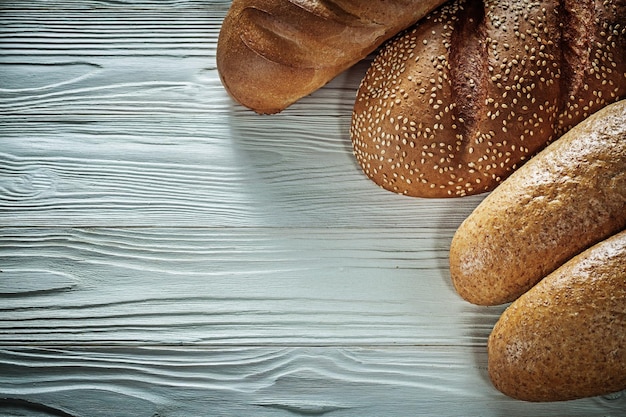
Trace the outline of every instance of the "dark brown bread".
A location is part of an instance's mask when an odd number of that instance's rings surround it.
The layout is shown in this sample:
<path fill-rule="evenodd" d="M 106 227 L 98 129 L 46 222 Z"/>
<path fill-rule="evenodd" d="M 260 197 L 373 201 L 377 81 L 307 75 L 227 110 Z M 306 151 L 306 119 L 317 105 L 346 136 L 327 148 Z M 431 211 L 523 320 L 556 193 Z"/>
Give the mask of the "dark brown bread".
<path fill-rule="evenodd" d="M 600 243 L 572 259 L 547 277 L 509 306 L 495 326 L 488 340 L 488 368 L 490 377 L 497 388 L 508 396 L 527 401 L 559 401 L 606 394 L 626 389 L 626 230 Z"/>
<path fill-rule="evenodd" d="M 626 2 L 622 0 L 455 0 L 436 10 L 408 31 L 389 42 L 373 62 L 360 87 L 354 107 L 351 132 L 355 156 L 367 176 L 384 188 L 398 193 L 420 197 L 453 197 L 489 192 L 539 150 L 594 112 L 626 95 Z"/>
<path fill-rule="evenodd" d="M 217 66 L 222 81 L 226 89 L 235 100 L 259 113 L 276 113 L 324 85 L 338 74 L 365 57 L 385 41 L 421 18 L 445 0 L 234 0 L 221 28 L 217 48 Z"/>
<path fill-rule="evenodd" d="M 589 247 L 626 227 L 626 99 L 602 109 L 572 129 L 545 149 L 514 173 L 483 200 L 458 228 L 452 240 L 449 255 L 451 279 L 458 293 L 468 301 L 481 305 L 503 304 L 514 300 L 569 259 Z"/>

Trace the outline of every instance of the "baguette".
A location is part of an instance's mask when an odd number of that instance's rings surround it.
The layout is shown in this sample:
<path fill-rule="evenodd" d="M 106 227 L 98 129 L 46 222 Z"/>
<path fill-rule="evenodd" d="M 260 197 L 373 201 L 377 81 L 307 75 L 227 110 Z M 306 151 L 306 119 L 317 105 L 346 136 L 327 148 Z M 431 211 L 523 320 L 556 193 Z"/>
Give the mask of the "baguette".
<path fill-rule="evenodd" d="M 626 96 L 626 2 L 622 0 L 483 0 L 457 0 L 446 4 L 423 19 L 410 30 L 388 42 L 369 68 L 360 86 L 354 106 L 350 133 L 356 159 L 366 175 L 381 187 L 397 193 L 418 197 L 457 197 L 490 191 L 532 156 L 572 127 L 601 108 Z"/>
<path fill-rule="evenodd" d="M 514 300 L 569 259 L 589 247 L 626 227 L 626 99 L 601 109 L 550 145 L 513 174 L 483 200 L 458 228 L 451 242 L 449 257 L 451 278 L 456 290 L 464 299 L 479 305 L 503 304 Z"/>
<path fill-rule="evenodd" d="M 234 0 L 223 22 L 218 39 L 216 60 L 218 71 L 225 89 L 239 103 L 259 113 L 276 113 L 324 85 L 341 72 L 367 56 L 385 41 L 421 18 L 445 0 L 327 0 Z"/>
<path fill-rule="evenodd" d="M 510 397 L 528 401 L 560 401 L 607 394 L 626 389 L 626 230 L 596 245 L 572 259 L 544 279 L 508 307 L 497 322 L 488 340 L 488 372 L 495 387 Z"/>

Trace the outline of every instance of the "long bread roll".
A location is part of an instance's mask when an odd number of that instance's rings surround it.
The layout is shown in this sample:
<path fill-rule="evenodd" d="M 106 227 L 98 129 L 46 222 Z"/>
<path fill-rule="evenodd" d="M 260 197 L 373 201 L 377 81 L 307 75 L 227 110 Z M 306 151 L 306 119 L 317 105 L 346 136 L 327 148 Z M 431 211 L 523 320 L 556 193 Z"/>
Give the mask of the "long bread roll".
<path fill-rule="evenodd" d="M 234 0 L 221 27 L 217 48 L 217 66 L 223 85 L 235 100 L 259 113 L 276 113 L 324 85 L 337 75 L 368 55 L 385 41 L 421 18 L 445 0 Z"/>
<path fill-rule="evenodd" d="M 540 149 L 594 112 L 626 95 L 626 2 L 622 0 L 455 0 L 438 9 L 402 35 L 392 39 L 375 59 L 362 82 L 355 103 L 350 133 L 356 158 L 366 175 L 383 188 L 397 193 L 420 197 L 455 197 L 490 191 Z"/>
<path fill-rule="evenodd" d="M 451 279 L 458 293 L 468 301 L 481 305 L 502 304 L 514 300 L 569 259 L 594 244 L 626 227 L 626 99 L 606 107 L 591 116 L 554 142 L 514 173 L 483 200 L 458 228 L 451 242 L 449 257 Z"/>
<path fill-rule="evenodd" d="M 490 377 L 497 389 L 514 398 L 530 401 L 555 401 L 602 395 L 626 389 L 626 230 L 596 245 L 569 261 L 547 277 L 509 306 L 496 324 L 488 340 L 488 368 Z"/>

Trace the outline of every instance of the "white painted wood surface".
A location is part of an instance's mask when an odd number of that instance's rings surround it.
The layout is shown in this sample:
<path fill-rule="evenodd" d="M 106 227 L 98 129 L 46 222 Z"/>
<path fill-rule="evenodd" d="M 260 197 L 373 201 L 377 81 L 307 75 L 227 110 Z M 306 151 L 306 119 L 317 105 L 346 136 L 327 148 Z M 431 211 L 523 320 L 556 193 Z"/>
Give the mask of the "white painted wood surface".
<path fill-rule="evenodd" d="M 353 159 L 347 134 L 353 97 L 368 59 L 278 116 L 259 116 L 232 103 L 219 84 L 214 60 L 217 35 L 230 1 L 21 1 L 0 2 L 0 379 L 0 416 L 278 416 L 301 415 L 356 416 L 625 416 L 626 394 L 549 404 L 530 404 L 512 400 L 492 389 L 486 374 L 486 337 L 504 307 L 480 308 L 461 301 L 452 290 L 447 269 L 447 247 L 456 227 L 483 197 L 448 200 L 409 199 L 379 189 L 362 175 Z"/>

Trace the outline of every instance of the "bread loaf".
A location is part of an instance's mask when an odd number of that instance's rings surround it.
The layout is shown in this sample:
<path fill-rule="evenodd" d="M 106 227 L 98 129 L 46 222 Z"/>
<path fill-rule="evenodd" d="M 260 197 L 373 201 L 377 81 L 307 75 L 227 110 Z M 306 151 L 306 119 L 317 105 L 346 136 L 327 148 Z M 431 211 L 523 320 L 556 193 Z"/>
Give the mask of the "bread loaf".
<path fill-rule="evenodd" d="M 276 113 L 322 86 L 343 71 L 365 57 L 386 40 L 412 24 L 445 0 L 333 0 L 329 1 L 311 0 L 234 0 L 221 27 L 217 48 L 217 67 L 224 86 L 235 100 L 259 113 Z"/>
<path fill-rule="evenodd" d="M 488 369 L 491 380 L 500 391 L 514 398 L 530 401 L 559 401 L 606 394 L 626 389 L 626 230 L 598 244 L 572 259 L 544 279 L 508 307 L 496 324 L 488 340 Z"/>
<path fill-rule="evenodd" d="M 626 95 L 626 3 L 622 0 L 483 0 L 454 0 L 430 14 L 411 29 L 388 42 L 369 68 L 357 94 L 350 133 L 356 158 L 366 175 L 382 187 L 397 193 L 420 197 L 455 197 L 490 191 L 534 154 L 592 113 Z"/>
<path fill-rule="evenodd" d="M 626 227 L 626 99 L 603 108 L 588 118 L 546 148 L 502 183 L 478 205 L 459 227 L 452 239 L 449 256 L 451 278 L 455 288 L 462 297 L 475 304 L 484 305 L 502 304 L 514 300 L 569 259 L 589 247 Z"/>

